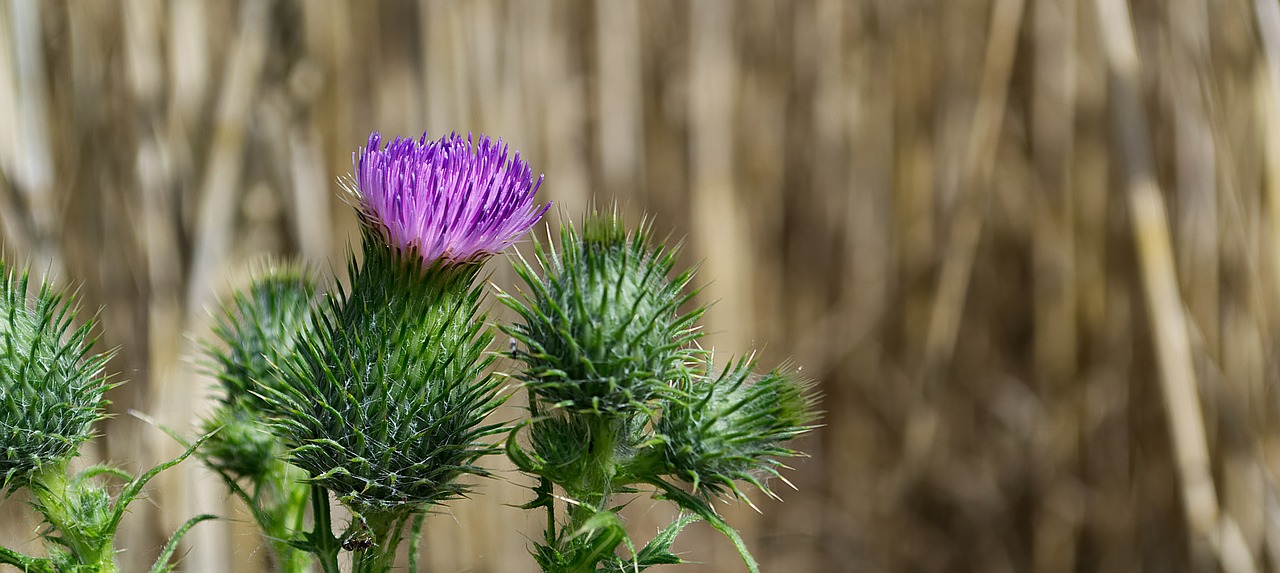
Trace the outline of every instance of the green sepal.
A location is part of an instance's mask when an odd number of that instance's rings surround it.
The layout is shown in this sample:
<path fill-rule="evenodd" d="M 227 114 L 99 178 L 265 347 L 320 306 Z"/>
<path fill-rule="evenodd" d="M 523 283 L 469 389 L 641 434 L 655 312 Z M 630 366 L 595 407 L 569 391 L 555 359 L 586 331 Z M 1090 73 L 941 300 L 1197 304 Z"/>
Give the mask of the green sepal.
<path fill-rule="evenodd" d="M 63 295 L 45 281 L 33 294 L 28 271 L 18 273 L 0 260 L 0 481 L 0 486 L 8 493 L 26 485 L 31 475 L 50 466 L 61 466 L 77 454 L 79 446 L 92 437 L 92 425 L 106 416 L 104 395 L 112 387 L 105 374 L 105 365 L 113 353 L 93 354 L 95 322 L 91 319 L 75 327 L 76 302 L 73 297 Z"/>
<path fill-rule="evenodd" d="M 279 365 L 294 352 L 299 339 L 307 335 L 308 318 L 317 296 L 317 283 L 304 266 L 293 264 L 268 263 L 260 270 L 256 271 L 248 287 L 232 295 L 216 318 L 212 330 L 214 341 L 204 343 L 205 368 L 219 382 L 218 407 L 201 425 L 206 432 L 218 428 L 218 435 L 206 444 L 201 458 L 208 467 L 229 473 L 237 479 L 245 477 L 258 481 L 277 469 L 284 449 L 265 424 L 264 403 L 259 387 L 279 388 L 282 384 Z"/>
<path fill-rule="evenodd" d="M 671 501 L 683 510 L 691 512 L 709 524 L 715 529 L 727 537 L 736 549 L 750 573 L 759 573 L 759 567 L 743 540 L 736 530 L 720 517 L 705 499 L 688 493 L 678 487 L 663 480 L 655 479 L 650 483 L 659 489 L 659 498 Z"/>
<path fill-rule="evenodd" d="M 690 302 L 697 291 L 686 292 L 693 269 L 671 277 L 678 250 L 652 241 L 650 225 L 643 222 L 635 232 L 628 233 L 617 214 L 590 213 L 584 220 L 581 233 L 572 224 L 561 227 L 561 252 L 535 241 L 533 254 L 543 272 L 541 278 L 529 261 L 517 253 L 513 260 L 516 272 L 529 291 L 520 299 L 499 290 L 498 299 L 518 314 L 518 321 L 502 329 L 518 343 L 508 354 L 524 366 L 516 376 L 546 404 L 571 411 L 615 415 L 645 409 L 686 362 L 698 353 L 691 344 L 701 335 L 694 325 L 705 309 L 701 306 L 684 313 L 679 310 Z"/>
<path fill-rule="evenodd" d="M 735 482 L 740 480 L 754 485 L 767 495 L 774 495 L 760 477 L 781 477 L 778 470 L 785 467 L 777 458 L 801 455 L 783 444 L 811 430 L 816 417 L 816 397 L 808 385 L 785 367 L 760 375 L 753 374 L 754 358 L 744 358 L 730 364 L 717 375 L 697 373 L 677 380 L 665 397 L 661 417 L 654 426 L 663 445 L 664 472 L 692 484 L 694 491 L 706 496 L 727 496 L 746 499 Z"/>
<path fill-rule="evenodd" d="M 678 556 L 671 552 L 671 547 L 679 533 L 687 526 L 699 520 L 697 514 L 681 512 L 676 521 L 664 528 L 642 548 L 640 552 L 631 558 L 617 558 L 601 562 L 601 573 L 622 573 L 642 571 L 652 566 L 681 564 L 686 562 Z"/>

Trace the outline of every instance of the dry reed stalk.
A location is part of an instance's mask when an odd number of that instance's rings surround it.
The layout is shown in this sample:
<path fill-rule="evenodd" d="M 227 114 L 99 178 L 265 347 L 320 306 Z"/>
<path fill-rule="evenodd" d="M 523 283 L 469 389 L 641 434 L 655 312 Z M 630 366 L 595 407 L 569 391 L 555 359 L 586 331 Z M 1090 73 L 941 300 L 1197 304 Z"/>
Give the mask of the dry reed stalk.
<path fill-rule="evenodd" d="M 595 160 L 601 171 L 602 190 L 614 195 L 632 195 L 644 186 L 643 174 L 644 152 L 642 127 L 644 123 L 642 81 L 640 62 L 641 37 L 639 3 L 635 0 L 597 0 L 593 5 L 595 16 L 596 61 L 595 66 Z"/>
<path fill-rule="evenodd" d="M 923 406 L 916 409 L 908 424 L 906 460 L 908 467 L 920 467 L 933 453 L 939 429 L 938 414 L 935 403 L 938 386 L 944 384 L 950 369 L 971 280 L 975 258 L 985 222 L 989 198 L 990 180 L 1002 127 L 1017 38 L 1025 4 L 1023 0 L 997 0 L 991 5 L 990 29 L 983 58 L 982 73 L 972 121 L 968 127 L 958 178 L 944 181 L 943 196 L 957 197 L 957 204 L 939 274 L 938 284 L 930 309 L 922 366 L 920 370 Z"/>
<path fill-rule="evenodd" d="M 1256 0 L 1254 6 L 1262 53 L 1261 63 L 1267 71 L 1259 77 L 1255 89 L 1258 114 L 1262 119 L 1262 137 L 1264 180 L 1262 192 L 1267 233 L 1263 236 L 1272 247 L 1265 252 L 1271 256 L 1263 261 L 1263 267 L 1270 271 L 1263 282 L 1269 286 L 1263 298 L 1270 302 L 1270 323 L 1275 324 L 1277 312 L 1275 301 L 1280 300 L 1280 236 L 1280 4 L 1263 0 Z M 1268 433 L 1260 439 L 1260 461 L 1265 473 L 1262 509 L 1264 516 L 1265 561 L 1273 571 L 1280 569 L 1280 499 L 1275 492 L 1280 491 L 1280 483 L 1277 479 L 1277 454 L 1280 450 L 1280 444 L 1275 431 L 1274 416 L 1266 416 L 1263 428 Z"/>
<path fill-rule="evenodd" d="M 1112 92 L 1119 110 L 1117 117 L 1118 138 L 1127 163 L 1127 194 L 1152 333 L 1158 359 L 1159 375 L 1178 472 L 1184 509 L 1189 526 L 1199 539 L 1211 547 L 1224 570 L 1242 573 L 1256 571 L 1256 566 L 1235 520 L 1220 512 L 1212 473 L 1202 410 L 1196 383 L 1184 308 L 1178 289 L 1165 206 L 1154 172 L 1154 162 L 1143 107 L 1140 100 L 1140 66 L 1127 0 L 1098 0 L 1096 6 L 1112 80 Z"/>
<path fill-rule="evenodd" d="M 237 35 L 229 61 L 222 78 L 209 154 L 201 184 L 199 216 L 195 231 L 196 252 L 192 256 L 189 284 L 187 295 L 188 316 L 199 316 L 211 300 L 212 286 L 222 263 L 233 228 L 237 195 L 235 191 L 241 172 L 242 150 L 249 112 L 266 58 L 269 41 L 271 1 L 267 0 L 248 0 L 240 8 Z"/>
<path fill-rule="evenodd" d="M 41 34 L 41 17 L 43 5 L 35 0 L 15 0 L 8 4 L 11 28 L 13 67 L 11 79 L 15 82 L 13 108 L 16 112 L 8 115 L 16 128 L 10 149 L 14 153 L 9 174 L 10 182 L 25 207 L 28 241 L 28 261 L 36 268 L 47 268 L 52 276 L 63 276 L 62 265 L 53 237 L 58 225 L 58 204 L 54 194 L 52 146 L 47 106 L 49 97 L 43 77 L 46 60 Z"/>
<path fill-rule="evenodd" d="M 1075 570 L 1083 522 L 1079 485 L 1072 472 L 1082 456 L 1076 440 L 1080 433 L 1081 393 L 1074 390 L 1072 383 L 1077 375 L 1078 299 L 1076 265 L 1076 217 L 1072 187 L 1077 69 L 1076 27 L 1077 12 L 1075 1 L 1039 0 L 1032 5 L 1035 59 L 1031 141 L 1036 177 L 1035 217 L 1043 222 L 1033 230 L 1035 347 L 1034 356 L 1040 391 L 1047 401 L 1047 423 L 1054 427 L 1042 430 L 1036 478 L 1044 494 L 1036 510 L 1031 564 L 1035 572 L 1067 572 Z"/>
<path fill-rule="evenodd" d="M 1280 245 L 1280 118 L 1274 113 L 1280 106 L 1280 4 L 1266 0 L 1256 0 L 1254 4 L 1262 50 L 1262 60 L 1267 70 L 1267 89 L 1262 91 L 1265 103 L 1260 108 L 1270 114 L 1265 116 L 1265 135 L 1266 203 L 1272 245 Z M 1269 283 L 1274 287 L 1269 296 L 1274 300 L 1280 300 L 1280 249 L 1272 249 L 1272 253 L 1277 257 L 1269 266 L 1273 274 Z"/>
<path fill-rule="evenodd" d="M 991 31 L 988 37 L 977 101 L 964 148 L 966 153 L 954 191 L 943 190 L 943 195 L 960 197 L 940 275 L 938 290 L 929 322 L 929 333 L 925 341 L 926 355 L 924 374 L 927 384 L 938 384 L 937 376 L 948 368 L 954 351 L 979 239 L 982 233 L 989 181 L 996 157 L 998 140 L 1002 126 L 1017 37 L 1020 29 L 1024 4 L 1023 0 L 995 0 L 991 12 Z"/>
<path fill-rule="evenodd" d="M 14 65 L 11 12 L 0 10 L 0 167 L 3 171 L 0 181 L 0 189 L 3 193 L 4 209 L 0 209 L 0 244 L 4 244 L 5 255 L 27 251 L 25 241 L 26 235 L 21 196 L 13 184 L 12 178 L 19 162 L 21 152 L 19 95 Z"/>

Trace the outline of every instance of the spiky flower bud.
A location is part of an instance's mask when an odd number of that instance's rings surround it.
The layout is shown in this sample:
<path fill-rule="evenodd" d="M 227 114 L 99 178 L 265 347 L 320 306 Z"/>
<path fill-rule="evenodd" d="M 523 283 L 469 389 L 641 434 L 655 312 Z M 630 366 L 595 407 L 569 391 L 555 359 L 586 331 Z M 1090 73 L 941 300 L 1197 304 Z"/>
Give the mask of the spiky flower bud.
<path fill-rule="evenodd" d="M 483 137 L 477 146 L 455 135 L 437 141 L 396 139 L 383 150 L 376 132 L 356 160 L 355 189 L 364 230 L 363 260 L 349 262 L 350 290 L 340 289 L 312 314 L 313 328 L 286 369 L 284 388 L 263 390 L 272 403 L 277 431 L 291 449 L 289 458 L 376 528 L 378 524 L 464 493 L 461 475 L 485 473 L 474 462 L 494 448 L 481 440 L 502 428 L 483 421 L 502 402 L 497 393 L 500 381 L 485 371 L 493 358 L 484 351 L 493 338 L 479 307 L 482 290 L 473 284 L 479 261 L 514 241 L 540 217 L 545 208 L 532 208 L 533 184 L 529 168 L 518 157 L 508 162 L 506 148 Z"/>
<path fill-rule="evenodd" d="M 91 320 L 77 327 L 73 325 L 75 306 L 45 282 L 33 296 L 27 272 L 19 274 L 0 261 L 0 451 L 0 472 L 5 488 L 26 485 L 33 472 L 46 466 L 60 465 L 76 455 L 77 448 L 91 437 L 91 425 L 104 416 L 104 393 L 110 388 L 103 371 L 110 354 L 92 354 Z"/>
<path fill-rule="evenodd" d="M 652 246 L 648 224 L 629 235 L 616 213 L 588 215 L 580 233 L 569 224 L 561 228 L 562 250 L 535 245 L 535 257 L 544 271 L 541 278 L 523 258 L 516 270 L 531 291 L 524 302 L 504 294 L 503 301 L 519 315 L 519 320 L 505 331 L 519 343 L 511 356 L 525 364 L 518 376 L 539 398 L 567 410 L 611 414 L 642 409 L 676 377 L 690 356 L 690 344 L 698 335 L 693 325 L 703 309 L 681 314 L 680 309 L 694 294 L 684 292 L 692 276 L 691 270 L 670 278 L 677 252 L 660 244 Z"/>
<path fill-rule="evenodd" d="M 296 341 L 305 334 L 310 309 L 316 296 L 316 283 L 300 265 L 272 265 L 259 274 L 244 291 L 235 293 L 211 329 L 216 342 L 205 346 L 209 369 L 219 382 L 219 404 L 212 417 L 204 422 L 206 430 L 219 429 L 205 444 L 205 461 L 235 477 L 261 477 L 282 453 L 279 442 L 267 429 L 262 418 L 267 407 L 256 388 L 259 384 L 274 388 L 281 387 L 279 365 L 295 352 Z"/>
<path fill-rule="evenodd" d="M 665 446 L 664 456 L 668 473 L 692 484 L 695 490 L 710 495 L 741 494 L 734 482 L 740 480 L 752 483 L 766 493 L 771 493 L 762 478 L 775 477 L 783 479 L 777 470 L 783 466 L 777 458 L 799 455 L 795 451 L 785 447 L 784 443 L 809 430 L 815 419 L 816 396 L 809 392 L 809 384 L 796 378 L 795 373 L 784 370 L 775 370 L 763 375 L 752 374 L 753 360 L 744 359 L 730 365 L 718 375 L 694 375 L 679 381 L 664 403 L 656 428 Z"/>

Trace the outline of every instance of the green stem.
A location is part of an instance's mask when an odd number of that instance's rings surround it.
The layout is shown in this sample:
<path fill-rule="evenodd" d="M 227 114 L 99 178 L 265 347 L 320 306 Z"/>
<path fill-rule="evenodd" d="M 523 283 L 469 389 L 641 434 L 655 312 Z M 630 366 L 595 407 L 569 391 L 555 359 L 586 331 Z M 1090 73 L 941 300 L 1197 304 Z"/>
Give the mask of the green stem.
<path fill-rule="evenodd" d="M 539 475 L 538 485 L 535 490 L 536 498 L 542 501 L 546 511 L 546 521 L 544 536 L 548 546 L 553 546 L 557 537 L 555 514 L 555 499 L 553 495 L 554 484 L 544 475 Z M 538 399 L 531 387 L 527 387 L 527 402 L 531 420 L 538 420 L 541 416 Z M 515 436 L 508 438 L 514 442 Z"/>
<path fill-rule="evenodd" d="M 37 558 L 33 558 L 4 547 L 0 547 L 0 564 L 6 564 L 11 565 L 26 573 L 54 573 L 52 566 L 47 559 Z"/>
<path fill-rule="evenodd" d="M 399 511 L 391 512 L 371 512 L 364 515 L 364 521 L 372 535 L 373 543 L 370 547 L 352 552 L 352 573 L 387 573 L 392 570 L 398 549 L 403 540 L 406 520 L 414 513 Z"/>
<path fill-rule="evenodd" d="M 338 564 L 338 555 L 341 547 L 338 539 L 333 536 L 328 491 L 321 486 L 312 484 L 310 495 L 314 521 L 313 530 L 309 536 L 311 554 L 315 555 L 321 566 L 323 573 L 341 573 Z"/>
<path fill-rule="evenodd" d="M 414 515 L 410 531 L 409 549 L 408 558 L 408 571 L 412 573 L 418 570 L 417 566 L 423 527 L 426 515 L 425 513 L 418 513 Z"/>
<path fill-rule="evenodd" d="M 305 475 L 302 471 L 283 462 L 276 462 L 276 467 L 265 477 L 264 490 L 256 493 L 255 500 L 267 522 L 260 522 L 272 548 L 276 562 L 283 573 L 306 573 L 310 570 L 311 556 L 308 552 L 298 549 L 289 543 L 303 528 L 303 522 L 311 488 L 303 482 Z"/>
<path fill-rule="evenodd" d="M 552 494 L 554 486 L 550 480 L 544 477 L 540 477 L 537 493 L 541 499 L 545 499 L 546 519 L 546 527 L 544 537 L 550 545 L 556 538 L 555 500 Z"/>
<path fill-rule="evenodd" d="M 586 469 L 578 481 L 568 493 L 583 505 L 591 507 L 586 516 L 589 517 L 602 508 L 614 490 L 614 480 L 619 468 L 619 460 L 616 452 L 618 441 L 624 425 L 624 421 L 611 417 L 591 416 Z"/>
<path fill-rule="evenodd" d="M 594 573 L 603 554 L 597 558 L 589 557 L 584 546 L 573 538 L 601 511 L 605 511 L 613 492 L 621 461 L 617 454 L 618 442 L 625 427 L 625 421 L 620 418 L 588 415 L 590 420 L 586 468 L 575 484 L 567 484 L 566 491 L 577 503 L 569 503 L 565 511 L 567 521 L 556 536 L 560 544 L 559 550 L 564 554 L 578 554 L 578 559 L 572 559 L 566 570 L 556 573 Z M 554 528 L 553 517 L 548 524 Z"/>

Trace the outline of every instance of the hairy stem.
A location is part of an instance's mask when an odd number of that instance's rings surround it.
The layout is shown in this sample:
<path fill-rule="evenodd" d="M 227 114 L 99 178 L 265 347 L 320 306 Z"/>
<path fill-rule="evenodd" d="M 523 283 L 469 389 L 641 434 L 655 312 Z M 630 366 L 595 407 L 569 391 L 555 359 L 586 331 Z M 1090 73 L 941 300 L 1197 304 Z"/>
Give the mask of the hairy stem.
<path fill-rule="evenodd" d="M 302 482 L 305 474 L 293 466 L 278 460 L 259 486 L 259 491 L 255 492 L 255 501 L 262 510 L 263 516 L 267 518 L 259 523 L 267 537 L 280 571 L 284 573 L 306 573 L 310 570 L 311 560 L 310 554 L 293 546 L 289 543 L 302 529 L 311 487 Z"/>
<path fill-rule="evenodd" d="M 314 523 L 313 530 L 309 537 L 310 551 L 317 559 L 320 564 L 323 573 L 341 573 L 338 564 L 338 555 L 341 547 L 338 539 L 333 536 L 328 491 L 321 486 L 312 484 L 310 496 L 313 511 Z"/>
<path fill-rule="evenodd" d="M 425 513 L 416 513 L 412 519 L 410 534 L 408 557 L 408 571 L 415 572 L 418 570 L 417 566 L 420 548 L 421 537 L 426 515 Z"/>
<path fill-rule="evenodd" d="M 372 545 L 362 550 L 352 551 L 352 573 L 389 573 L 393 568 L 398 548 L 403 541 L 406 520 L 417 512 L 394 511 L 388 512 L 369 513 L 364 516 L 365 523 L 372 534 Z"/>

